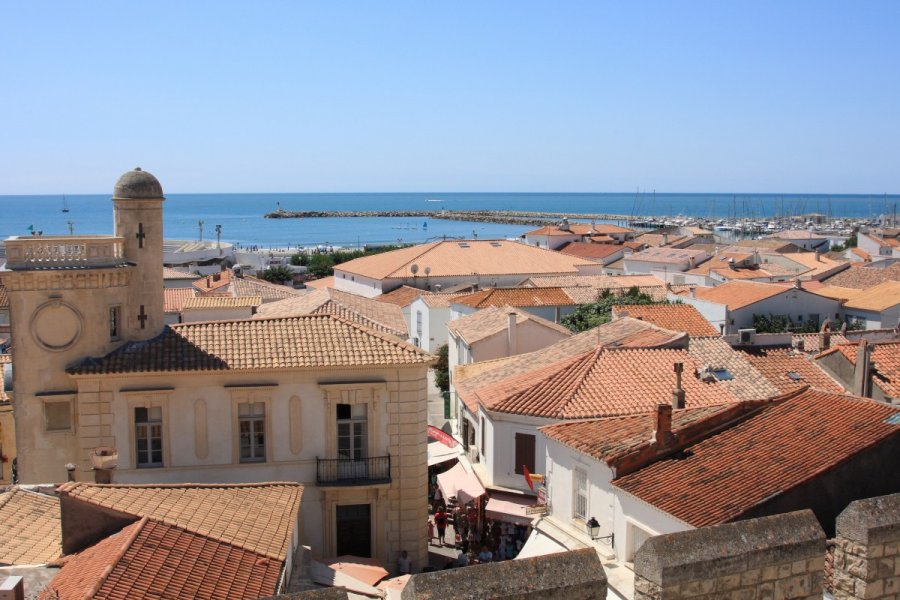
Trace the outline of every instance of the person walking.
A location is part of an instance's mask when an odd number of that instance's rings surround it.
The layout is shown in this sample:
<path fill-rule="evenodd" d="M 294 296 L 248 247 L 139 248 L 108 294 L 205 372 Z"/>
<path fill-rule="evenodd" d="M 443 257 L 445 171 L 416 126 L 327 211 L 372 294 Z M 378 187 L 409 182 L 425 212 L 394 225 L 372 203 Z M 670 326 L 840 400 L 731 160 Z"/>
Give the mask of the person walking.
<path fill-rule="evenodd" d="M 429 517 L 428 522 L 428 544 L 430 545 L 435 538 L 435 524 Z"/>
<path fill-rule="evenodd" d="M 443 546 L 445 542 L 445 533 L 449 515 L 445 511 L 444 506 L 439 506 L 438 511 L 434 516 L 434 521 L 437 528 L 438 538 L 438 545 Z"/>

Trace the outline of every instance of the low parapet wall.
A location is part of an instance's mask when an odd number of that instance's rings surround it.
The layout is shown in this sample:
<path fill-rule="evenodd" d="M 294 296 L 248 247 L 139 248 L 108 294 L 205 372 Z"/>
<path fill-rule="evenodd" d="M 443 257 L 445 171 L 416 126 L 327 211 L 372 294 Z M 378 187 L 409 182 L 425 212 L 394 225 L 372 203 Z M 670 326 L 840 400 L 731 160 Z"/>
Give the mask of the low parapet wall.
<path fill-rule="evenodd" d="M 706 600 L 725 597 L 737 600 L 773 598 L 821 599 L 822 593 L 825 535 L 812 512 L 805 510 L 796 512 L 664 535 L 648 539 L 635 555 L 635 600 L 679 600 L 683 598 Z"/>
<path fill-rule="evenodd" d="M 875 600 L 900 598 L 900 493 L 886 496 L 853 501 L 837 518 L 833 566 L 834 596 L 836 600 Z"/>

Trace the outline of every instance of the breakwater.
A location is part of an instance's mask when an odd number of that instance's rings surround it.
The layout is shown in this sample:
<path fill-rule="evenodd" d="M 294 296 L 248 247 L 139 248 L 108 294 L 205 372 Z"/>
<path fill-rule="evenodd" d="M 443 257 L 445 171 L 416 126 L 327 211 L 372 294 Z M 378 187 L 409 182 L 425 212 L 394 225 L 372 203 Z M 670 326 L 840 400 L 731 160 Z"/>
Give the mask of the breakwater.
<path fill-rule="evenodd" d="M 378 211 L 318 211 L 314 210 L 298 211 L 277 210 L 264 215 L 265 218 L 274 219 L 319 218 L 345 218 L 360 217 L 364 218 L 381 217 L 428 218 L 458 221 L 537 226 L 557 222 L 566 217 L 575 217 L 580 221 L 586 220 L 627 222 L 631 220 L 630 216 L 602 213 L 572 215 L 568 213 L 524 211 L 489 210 L 466 211 L 454 210 L 400 210 Z"/>

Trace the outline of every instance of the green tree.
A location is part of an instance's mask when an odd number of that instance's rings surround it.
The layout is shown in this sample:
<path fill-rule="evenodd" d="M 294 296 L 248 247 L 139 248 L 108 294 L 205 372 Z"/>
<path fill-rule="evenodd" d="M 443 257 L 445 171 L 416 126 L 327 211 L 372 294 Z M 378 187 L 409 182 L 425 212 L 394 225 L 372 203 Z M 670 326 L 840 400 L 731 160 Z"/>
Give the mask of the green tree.
<path fill-rule="evenodd" d="M 437 352 L 438 360 L 434 367 L 435 373 L 435 382 L 439 389 L 445 393 L 449 391 L 449 374 L 448 351 L 448 345 L 444 344 L 438 348 Z"/>
<path fill-rule="evenodd" d="M 334 261 L 330 254 L 318 253 L 310 257 L 307 266 L 310 276 L 317 279 L 327 277 L 333 274 Z"/>
<path fill-rule="evenodd" d="M 575 332 L 581 332 L 611 321 L 611 309 L 615 305 L 637 304 L 641 305 L 658 304 L 669 304 L 668 300 L 658 301 L 654 300 L 651 296 L 636 287 L 632 287 L 626 293 L 619 295 L 614 294 L 608 289 L 604 290 L 596 302 L 581 305 L 572 313 L 562 318 L 560 323 Z"/>
<path fill-rule="evenodd" d="M 259 278 L 274 283 L 284 283 L 293 279 L 293 272 L 286 266 L 279 265 L 270 267 L 258 274 Z"/>
<path fill-rule="evenodd" d="M 819 325 L 815 321 L 809 320 L 795 322 L 787 315 L 770 315 L 753 314 L 753 327 L 759 333 L 781 333 L 785 332 L 800 333 L 815 333 L 819 331 Z"/>
<path fill-rule="evenodd" d="M 290 259 L 291 265 L 298 266 L 306 266 L 309 260 L 309 256 L 305 253 L 298 252 L 292 255 Z"/>

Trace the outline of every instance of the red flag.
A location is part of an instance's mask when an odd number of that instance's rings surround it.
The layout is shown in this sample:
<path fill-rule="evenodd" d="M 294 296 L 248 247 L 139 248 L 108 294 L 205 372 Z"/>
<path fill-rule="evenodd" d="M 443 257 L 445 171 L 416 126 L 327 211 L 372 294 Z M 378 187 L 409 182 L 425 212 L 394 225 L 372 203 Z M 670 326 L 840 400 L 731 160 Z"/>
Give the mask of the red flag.
<path fill-rule="evenodd" d="M 534 491 L 534 487 L 529 470 L 528 470 L 526 465 L 522 465 L 523 470 L 523 474 L 529 487 L 532 491 Z"/>

